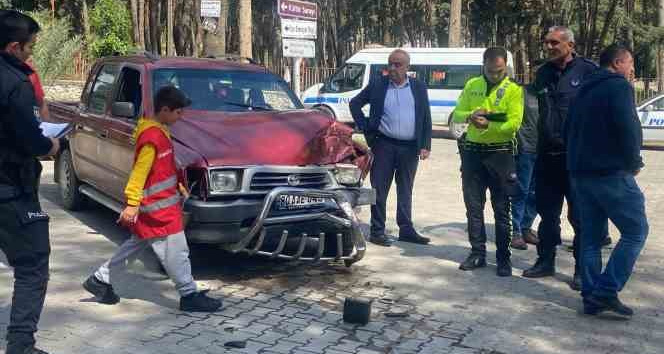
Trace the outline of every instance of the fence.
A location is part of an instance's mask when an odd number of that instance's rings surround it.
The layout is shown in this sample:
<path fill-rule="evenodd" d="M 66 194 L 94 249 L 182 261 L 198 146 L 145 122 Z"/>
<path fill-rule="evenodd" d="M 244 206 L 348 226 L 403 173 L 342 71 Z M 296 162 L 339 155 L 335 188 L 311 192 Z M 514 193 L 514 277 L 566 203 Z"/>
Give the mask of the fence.
<path fill-rule="evenodd" d="M 306 67 L 301 69 L 300 86 L 301 90 L 305 90 L 314 84 L 321 83 L 338 69 L 334 68 L 324 67 Z M 268 68 L 271 72 L 287 80 L 293 89 L 293 83 L 291 79 L 292 68 L 285 66 L 283 67 Z"/>
<path fill-rule="evenodd" d="M 79 81 L 85 81 L 91 68 L 93 61 L 90 60 L 81 53 L 78 53 L 74 58 L 72 64 L 65 69 L 63 73 L 59 78 L 59 79 Z"/>

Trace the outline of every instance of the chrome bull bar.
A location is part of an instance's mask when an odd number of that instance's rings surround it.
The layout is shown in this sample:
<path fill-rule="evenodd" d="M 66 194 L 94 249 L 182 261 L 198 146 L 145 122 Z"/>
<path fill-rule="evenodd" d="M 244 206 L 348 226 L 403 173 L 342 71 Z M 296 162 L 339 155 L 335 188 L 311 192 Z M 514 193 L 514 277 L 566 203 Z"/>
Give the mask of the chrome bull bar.
<path fill-rule="evenodd" d="M 280 187 L 272 190 L 265 197 L 262 210 L 251 227 L 249 232 L 239 241 L 223 248 L 235 253 L 245 252 L 251 255 L 259 255 L 277 259 L 310 261 L 343 260 L 348 266 L 362 259 L 366 251 L 366 242 L 361 230 L 359 220 L 355 214 L 352 206 L 342 193 L 335 191 L 304 189 L 298 188 Z M 324 232 L 318 235 L 318 247 L 315 257 L 303 257 L 307 240 L 311 239 L 307 233 L 301 233 L 297 250 L 293 255 L 285 254 L 284 250 L 289 234 L 288 230 L 283 230 L 277 246 L 272 252 L 261 250 L 266 238 L 265 226 L 295 222 L 320 220 L 322 219 L 334 223 L 350 230 L 353 246 L 351 254 L 343 256 L 343 236 L 340 232 L 335 235 L 337 251 L 335 257 L 325 256 L 325 242 L 328 236 Z M 325 212 L 310 213 L 295 215 L 269 217 L 273 205 L 280 195 L 297 195 L 320 198 L 327 198 L 335 201 L 340 210 L 344 213 L 345 217 L 341 217 Z M 248 246 L 255 240 L 254 246 Z"/>

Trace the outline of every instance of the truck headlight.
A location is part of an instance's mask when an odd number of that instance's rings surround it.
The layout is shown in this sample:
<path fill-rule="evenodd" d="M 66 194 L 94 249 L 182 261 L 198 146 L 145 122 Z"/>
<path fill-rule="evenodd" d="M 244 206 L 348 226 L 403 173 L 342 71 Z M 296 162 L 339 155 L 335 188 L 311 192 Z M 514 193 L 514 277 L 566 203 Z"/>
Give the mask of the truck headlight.
<path fill-rule="evenodd" d="M 361 171 L 357 166 L 350 164 L 337 164 L 334 168 L 333 173 L 338 183 L 344 185 L 357 185 L 360 181 L 361 175 Z"/>
<path fill-rule="evenodd" d="M 210 193 L 230 192 L 238 190 L 239 180 L 238 171 L 220 170 L 214 170 L 210 172 Z"/>

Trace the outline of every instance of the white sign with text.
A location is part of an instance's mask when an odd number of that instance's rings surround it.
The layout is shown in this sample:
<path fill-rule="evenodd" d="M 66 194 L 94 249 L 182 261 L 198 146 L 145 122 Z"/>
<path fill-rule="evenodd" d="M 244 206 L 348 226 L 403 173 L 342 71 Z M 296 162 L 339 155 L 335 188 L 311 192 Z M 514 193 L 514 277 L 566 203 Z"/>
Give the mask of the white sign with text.
<path fill-rule="evenodd" d="M 283 53 L 284 57 L 292 57 L 311 58 L 315 58 L 315 42 L 307 40 L 296 39 L 282 38 L 283 48 Z"/>
<path fill-rule="evenodd" d="M 282 18 L 281 21 L 282 37 L 287 38 L 310 39 L 317 39 L 317 22 L 313 21 L 307 21 L 291 19 Z"/>

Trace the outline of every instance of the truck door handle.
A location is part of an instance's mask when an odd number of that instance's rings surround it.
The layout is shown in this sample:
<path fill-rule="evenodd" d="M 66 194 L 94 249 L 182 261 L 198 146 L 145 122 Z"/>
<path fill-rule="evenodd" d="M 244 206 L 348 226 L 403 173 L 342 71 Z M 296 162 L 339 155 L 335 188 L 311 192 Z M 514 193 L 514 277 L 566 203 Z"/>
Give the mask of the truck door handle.
<path fill-rule="evenodd" d="M 102 130 L 97 133 L 97 135 L 98 137 L 103 138 L 108 138 L 109 134 L 108 130 Z"/>

